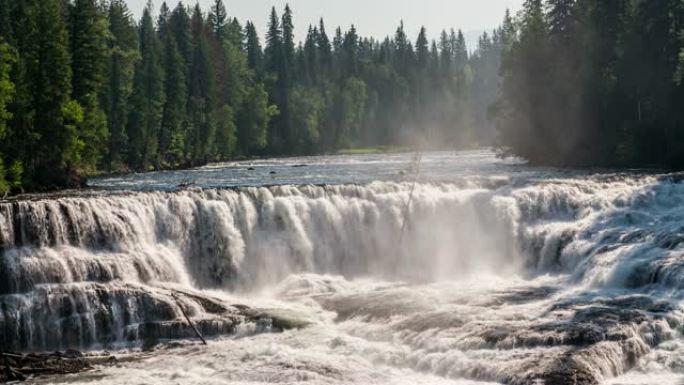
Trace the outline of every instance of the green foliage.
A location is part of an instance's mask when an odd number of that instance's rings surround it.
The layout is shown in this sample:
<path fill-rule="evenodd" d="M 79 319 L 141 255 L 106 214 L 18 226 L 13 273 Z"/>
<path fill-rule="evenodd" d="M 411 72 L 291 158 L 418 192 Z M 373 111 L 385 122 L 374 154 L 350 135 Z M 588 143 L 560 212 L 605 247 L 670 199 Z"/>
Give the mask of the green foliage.
<path fill-rule="evenodd" d="M 684 95 L 680 80 L 684 24 L 684 4 L 678 1 L 661 2 L 633 0 L 600 1 L 588 0 L 527 0 L 518 21 L 520 32 L 516 35 L 510 33 L 512 22 L 508 16 L 502 30 L 506 48 L 503 59 L 503 78 L 502 95 L 496 107 L 501 144 L 505 152 L 521 156 L 535 163 L 562 165 L 626 165 L 684 167 L 684 126 L 681 99 Z"/>
<path fill-rule="evenodd" d="M 33 1 L 26 11 L 35 18 L 36 23 L 27 27 L 27 34 L 18 48 L 20 55 L 20 65 L 24 66 L 23 77 L 19 81 L 27 92 L 25 101 L 27 110 L 14 114 L 27 119 L 29 138 L 23 143 L 25 147 L 22 152 L 27 173 L 32 176 L 30 186 L 62 186 L 70 183 L 70 171 L 80 158 L 78 132 L 76 123 L 70 114 L 78 103 L 70 99 L 72 78 L 67 26 L 64 17 L 63 2 L 58 0 Z"/>
<path fill-rule="evenodd" d="M 217 111 L 217 132 L 216 134 L 217 138 L 215 143 L 216 147 L 214 151 L 214 159 L 226 159 L 237 154 L 237 129 L 235 121 L 235 113 L 233 109 L 230 105 L 225 105 Z"/>
<path fill-rule="evenodd" d="M 0 143 L 4 143 L 4 139 L 7 131 L 7 121 L 12 118 L 12 113 L 7 108 L 8 104 L 12 101 L 15 92 L 15 88 L 9 76 L 12 66 L 16 60 L 16 55 L 8 44 L 4 43 L 0 37 Z M 13 175 L 9 175 L 4 166 L 3 154 L 0 151 L 0 196 L 7 194 L 12 188 L 17 176 Z M 3 146 L 0 146 L 1 151 Z"/>
<path fill-rule="evenodd" d="M 141 58 L 136 65 L 133 86 L 133 90 L 130 101 L 130 114 L 128 120 L 128 165 L 137 170 L 148 170 L 156 162 L 160 127 L 165 99 L 163 82 L 164 74 L 161 62 L 161 52 L 159 40 L 155 32 L 151 16 L 151 3 L 148 3 L 143 15 L 139 30 L 139 37 Z"/>
<path fill-rule="evenodd" d="M 164 89 L 166 98 L 163 110 L 158 139 L 158 162 L 163 165 L 176 166 L 183 164 L 186 160 L 185 151 L 186 134 L 185 129 L 188 125 L 186 108 L 187 98 L 187 70 L 184 59 L 178 47 L 171 25 L 172 17 L 168 8 L 163 4 L 160 13 L 158 24 L 158 31 L 162 47 L 162 65 L 164 72 Z"/>
<path fill-rule="evenodd" d="M 125 156 L 128 146 L 127 126 L 130 109 L 129 99 L 133 89 L 133 81 L 136 63 L 139 58 L 137 30 L 124 0 L 112 0 L 109 6 L 107 18 L 109 22 L 107 67 L 106 76 L 107 80 L 103 90 L 103 106 L 107 117 L 109 137 L 108 149 L 105 153 L 107 163 L 106 167 L 113 170 L 125 169 Z"/>
<path fill-rule="evenodd" d="M 99 106 L 98 100 L 94 93 L 89 93 L 83 99 L 83 108 L 82 117 L 78 126 L 78 138 L 82 146 L 79 150 L 80 156 L 80 167 L 85 173 L 90 174 L 94 173 L 98 170 L 98 166 L 103 157 L 106 152 L 108 140 L 107 117 L 105 113 Z"/>
<path fill-rule="evenodd" d="M 7 127 L 7 123 L 12 117 L 12 113 L 8 110 L 8 106 L 13 99 L 15 91 L 15 87 L 10 77 L 10 72 L 16 61 L 16 54 L 12 48 L 12 47 L 0 40 L 0 139 L 3 139 L 6 133 Z"/>
<path fill-rule="evenodd" d="M 268 145 L 268 128 L 272 118 L 279 114 L 277 106 L 270 104 L 268 94 L 263 84 L 257 83 L 248 89 L 247 95 L 244 99 L 242 108 L 238 116 L 238 143 L 241 154 L 245 155 L 259 153 L 263 151 Z"/>
<path fill-rule="evenodd" d="M 537 163 L 560 165 L 635 165 L 684 167 L 684 14 L 683 1 L 612 0 L 526 0 L 517 17 L 507 12 L 500 28 L 484 34 L 470 55 L 461 30 L 440 31 L 435 42 L 424 27 L 416 37 L 408 36 L 402 22 L 392 36 L 380 41 L 362 37 L 353 25 L 329 35 L 323 20 L 310 28 L 300 44 L 294 39 L 294 12 L 287 6 L 280 17 L 273 7 L 263 48 L 254 24 L 231 18 L 222 0 L 214 0 L 207 14 L 179 3 L 172 11 L 163 3 L 155 24 L 151 1 L 136 24 L 123 0 L 0 0 L 0 195 L 25 188 L 33 190 L 81 185 L 84 175 L 105 170 L 145 170 L 196 165 L 237 156 L 332 152 L 348 147 L 375 148 L 379 146 L 461 148 L 490 144 L 496 139 L 503 153 L 521 156 Z"/>
<path fill-rule="evenodd" d="M 297 148 L 300 152 L 312 152 L 320 137 L 319 128 L 325 105 L 321 95 L 302 87 L 298 87 L 293 91 L 292 98 L 292 102 L 294 126 L 297 131 L 295 135 L 298 139 Z"/>
<path fill-rule="evenodd" d="M 64 104 L 61 111 L 63 123 L 63 134 L 67 139 L 63 146 L 62 151 L 57 155 L 61 157 L 60 163 L 72 166 L 78 164 L 82 161 L 82 152 L 86 145 L 84 138 L 79 138 L 79 128 L 84 124 L 84 111 L 78 102 L 71 100 Z"/>
<path fill-rule="evenodd" d="M 106 14 L 99 7 L 98 0 L 75 0 L 69 9 L 70 33 L 70 48 L 73 78 L 72 85 L 73 97 L 82 103 L 85 98 L 101 89 L 106 79 L 106 63 L 108 51 L 107 43 L 109 31 Z"/>
<path fill-rule="evenodd" d="M 216 138 L 216 87 L 209 47 L 210 42 L 207 37 L 205 22 L 200 8 L 197 4 L 193 11 L 191 22 L 193 51 L 188 74 L 190 88 L 189 86 L 188 112 L 190 125 L 189 142 L 189 151 L 193 163 L 205 163 L 211 159 L 211 154 Z"/>

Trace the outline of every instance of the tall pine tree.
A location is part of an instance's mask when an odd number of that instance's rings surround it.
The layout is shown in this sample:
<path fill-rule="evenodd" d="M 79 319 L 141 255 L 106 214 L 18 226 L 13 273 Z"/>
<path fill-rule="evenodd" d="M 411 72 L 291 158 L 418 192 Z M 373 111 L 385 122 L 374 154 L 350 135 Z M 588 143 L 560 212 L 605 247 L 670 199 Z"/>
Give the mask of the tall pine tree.
<path fill-rule="evenodd" d="M 161 47 L 154 26 L 152 18 L 152 3 L 148 2 L 139 25 L 140 59 L 136 66 L 133 87 L 133 91 L 130 102 L 130 115 L 128 121 L 128 136 L 129 140 L 128 163 L 134 170 L 147 170 L 152 166 L 156 166 L 159 136 L 165 99 L 164 86 L 164 73 L 161 58 Z"/>

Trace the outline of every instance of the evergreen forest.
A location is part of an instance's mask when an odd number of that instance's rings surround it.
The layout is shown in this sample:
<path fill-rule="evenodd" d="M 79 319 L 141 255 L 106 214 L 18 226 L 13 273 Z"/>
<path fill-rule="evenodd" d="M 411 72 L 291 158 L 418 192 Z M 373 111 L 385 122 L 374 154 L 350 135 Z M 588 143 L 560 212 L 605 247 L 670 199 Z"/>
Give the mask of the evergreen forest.
<path fill-rule="evenodd" d="M 10 191 L 30 191 L 81 186 L 87 176 L 104 172 L 126 172 L 197 166 L 211 162 L 243 157 L 333 153 L 341 149 L 378 146 L 420 146 L 424 148 L 467 148 L 491 142 L 495 134 L 488 113 L 497 96 L 501 45 L 500 30 L 483 36 L 476 51 L 470 56 L 461 30 L 442 31 L 434 41 L 423 27 L 417 37 L 407 36 L 402 23 L 383 40 L 362 37 L 355 27 L 329 29 L 322 19 L 299 40 L 294 37 L 293 9 L 271 10 L 266 35 L 260 37 L 252 21 L 243 23 L 232 16 L 222 0 L 216 0 L 209 10 L 180 2 L 171 9 L 165 2 L 155 9 L 150 1 L 139 20 L 135 21 L 124 0 L 0 0 L 0 196 Z"/>
<path fill-rule="evenodd" d="M 89 175 L 112 172 L 135 172 L 197 166 L 210 162 L 249 157 L 334 153 L 342 149 L 382 146 L 429 149 L 462 149 L 494 145 L 502 156 L 520 156 L 533 164 L 563 166 L 625 166 L 681 168 L 684 163 L 684 4 L 681 0 L 526 0 L 520 13 L 502 15 L 502 26 L 481 36 L 477 47 L 467 47 L 463 32 L 457 29 L 433 31 L 435 38 L 423 27 L 417 36 L 408 36 L 402 22 L 383 39 L 365 37 L 354 26 L 330 28 L 322 19 L 302 36 L 294 36 L 294 11 L 290 8 L 265 10 L 269 28 L 262 37 L 252 22 L 234 18 L 222 0 L 215 0 L 209 9 L 182 3 L 154 7 L 150 1 L 139 20 L 134 19 L 124 0 L 0 0 L 0 194 L 82 186 Z"/>

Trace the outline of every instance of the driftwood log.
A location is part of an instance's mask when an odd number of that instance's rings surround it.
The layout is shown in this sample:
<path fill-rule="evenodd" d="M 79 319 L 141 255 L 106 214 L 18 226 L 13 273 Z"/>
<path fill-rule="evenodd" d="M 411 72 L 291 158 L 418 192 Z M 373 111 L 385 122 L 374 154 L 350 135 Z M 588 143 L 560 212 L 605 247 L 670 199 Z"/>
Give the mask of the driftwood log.
<path fill-rule="evenodd" d="M 207 342 L 200 332 L 191 320 L 180 302 L 175 293 L 172 293 L 172 296 L 176 302 L 181 312 L 190 326 L 194 332 L 202 342 L 205 345 L 207 345 Z"/>
<path fill-rule="evenodd" d="M 91 356 L 85 356 L 80 352 L 74 350 L 70 350 L 65 352 L 57 352 L 49 354 L 36 354 L 0 353 L 0 383 L 9 382 L 17 382 L 26 381 L 37 376 L 67 374 L 71 374 L 91 370 L 94 365 L 112 364 L 116 362 L 116 357 L 107 355 Z"/>

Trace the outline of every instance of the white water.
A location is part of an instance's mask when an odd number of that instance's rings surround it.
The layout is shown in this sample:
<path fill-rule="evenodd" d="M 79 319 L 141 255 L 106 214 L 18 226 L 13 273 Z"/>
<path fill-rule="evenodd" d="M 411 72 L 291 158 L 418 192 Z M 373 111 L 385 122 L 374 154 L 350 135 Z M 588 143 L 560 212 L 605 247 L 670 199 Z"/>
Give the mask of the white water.
<path fill-rule="evenodd" d="M 684 279 L 684 187 L 675 175 L 554 172 L 498 163 L 484 154 L 434 155 L 426 160 L 425 179 L 416 188 L 405 235 L 400 235 L 411 183 L 382 181 L 359 185 L 249 187 L 200 191 L 111 193 L 61 199 L 0 203 L 0 244 L 4 245 L 0 276 L 0 297 L 10 309 L 0 313 L 0 322 L 24 337 L 9 339 L 19 348 L 50 346 L 108 346 L 134 337 L 141 323 L 181 318 L 165 290 L 178 288 L 221 298 L 225 302 L 269 308 L 312 323 L 307 328 L 276 334 L 255 334 L 248 324 L 238 327 L 237 336 L 218 338 L 207 348 L 190 344 L 160 351 L 143 360 L 72 378 L 47 380 L 107 384 L 311 383 L 316 384 L 535 384 L 609 383 L 614 384 L 683 383 L 684 375 L 683 349 L 678 330 L 684 320 L 680 300 Z M 380 170 L 358 178 L 385 179 L 400 161 L 327 159 L 296 171 L 289 166 L 304 160 L 287 160 L 266 164 L 292 183 L 314 183 L 319 168 L 340 178 L 364 170 Z M 223 186 L 244 166 L 198 169 L 202 186 Z M 109 186 L 147 190 L 146 177 L 111 180 Z M 154 188 L 173 189 L 168 175 L 162 175 Z M 196 319 L 213 318 L 190 300 Z M 65 331 L 58 337 L 45 335 L 53 328 Z M 108 290 L 115 299 L 101 297 Z"/>

